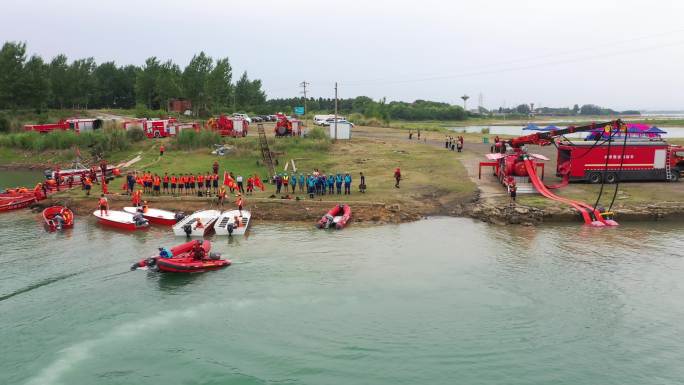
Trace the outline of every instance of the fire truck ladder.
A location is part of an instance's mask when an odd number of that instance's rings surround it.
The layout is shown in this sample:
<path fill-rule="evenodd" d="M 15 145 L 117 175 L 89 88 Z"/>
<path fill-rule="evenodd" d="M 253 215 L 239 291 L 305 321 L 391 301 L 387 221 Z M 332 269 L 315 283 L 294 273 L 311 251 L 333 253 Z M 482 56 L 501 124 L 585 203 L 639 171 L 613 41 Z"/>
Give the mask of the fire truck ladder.
<path fill-rule="evenodd" d="M 670 158 L 671 150 L 669 146 L 666 150 L 666 158 L 665 162 L 666 180 L 671 182 L 672 178 L 672 171 L 670 162 Z"/>
<path fill-rule="evenodd" d="M 269 174 L 269 179 L 272 179 L 275 175 L 275 171 L 273 159 L 268 143 L 263 124 L 259 123 L 257 125 L 258 129 L 259 139 L 259 144 L 262 156 L 262 159 L 267 168 Z"/>

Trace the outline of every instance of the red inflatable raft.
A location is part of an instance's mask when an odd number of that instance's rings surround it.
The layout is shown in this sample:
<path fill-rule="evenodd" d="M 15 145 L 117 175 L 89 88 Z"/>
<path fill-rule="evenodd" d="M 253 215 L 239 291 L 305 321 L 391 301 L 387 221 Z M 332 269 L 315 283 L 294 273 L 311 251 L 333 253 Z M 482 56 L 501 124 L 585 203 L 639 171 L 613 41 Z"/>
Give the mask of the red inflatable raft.
<path fill-rule="evenodd" d="M 45 222 L 46 227 L 51 231 L 59 230 L 73 227 L 74 223 L 74 215 L 72 211 L 68 208 L 63 206 L 52 206 L 44 209 L 42 213 L 43 218 Z M 55 218 L 58 214 L 60 216 Z"/>
<path fill-rule="evenodd" d="M 337 205 L 334 207 L 317 222 L 317 227 L 321 229 L 325 229 L 329 228 L 333 226 L 337 229 L 341 229 L 345 227 L 348 222 L 351 218 L 351 209 L 349 205 Z"/>
<path fill-rule="evenodd" d="M 196 273 L 220 269 L 229 266 L 232 262 L 227 259 L 221 259 L 219 254 L 210 253 L 211 247 L 211 242 L 207 240 L 195 240 L 176 246 L 170 249 L 173 256 L 170 258 L 163 258 L 158 255 L 144 259 L 132 265 L 130 269 L 134 270 L 140 267 L 147 267 L 151 269 L 164 272 L 185 273 Z M 193 249 L 198 242 L 202 242 L 202 248 L 204 251 L 204 258 L 200 259 L 195 258 Z"/>
<path fill-rule="evenodd" d="M 32 194 L 23 196 L 15 197 L 0 197 L 0 212 L 9 211 L 25 208 L 36 202 L 37 200 L 36 196 Z"/>

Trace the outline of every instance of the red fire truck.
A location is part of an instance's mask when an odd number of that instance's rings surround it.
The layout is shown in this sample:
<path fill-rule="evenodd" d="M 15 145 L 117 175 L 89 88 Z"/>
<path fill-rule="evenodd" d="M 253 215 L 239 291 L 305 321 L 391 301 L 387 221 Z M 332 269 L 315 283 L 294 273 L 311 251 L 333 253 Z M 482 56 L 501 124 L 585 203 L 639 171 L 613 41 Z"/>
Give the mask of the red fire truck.
<path fill-rule="evenodd" d="M 217 118 L 210 118 L 206 123 L 206 128 L 217 131 L 221 136 L 244 137 L 248 134 L 249 124 L 245 119 L 238 117 L 228 117 L 224 115 L 221 115 Z"/>
<path fill-rule="evenodd" d="M 63 119 L 56 123 L 25 125 L 23 130 L 30 131 L 35 131 L 41 133 L 46 133 L 57 130 L 73 130 L 77 133 L 84 131 L 96 130 L 101 128 L 103 123 L 101 119 L 93 118 L 70 118 L 66 119 Z"/>
<path fill-rule="evenodd" d="M 171 117 L 167 119 L 156 119 L 152 120 L 144 119 L 140 119 L 124 122 L 123 126 L 126 130 L 134 128 L 141 128 L 148 138 L 161 138 L 175 136 L 181 131 L 185 129 L 192 129 L 199 132 L 200 126 L 198 123 L 182 123 L 177 121 L 177 119 Z"/>
<path fill-rule="evenodd" d="M 557 162 L 557 174 L 561 176 L 569 172 L 569 181 L 586 181 L 592 183 L 614 183 L 618 181 L 632 181 L 661 180 L 678 181 L 681 173 L 684 169 L 684 147 L 671 145 L 659 138 L 632 138 L 628 137 L 626 141 L 619 137 L 613 139 L 609 146 L 606 142 L 597 146 L 595 141 L 580 141 L 564 140 L 558 143 Z"/>
<path fill-rule="evenodd" d="M 289 117 L 281 113 L 276 114 L 277 120 L 275 128 L 274 127 L 275 136 L 279 137 L 288 136 L 301 136 L 302 133 L 303 123 L 301 120 L 295 118 Z"/>

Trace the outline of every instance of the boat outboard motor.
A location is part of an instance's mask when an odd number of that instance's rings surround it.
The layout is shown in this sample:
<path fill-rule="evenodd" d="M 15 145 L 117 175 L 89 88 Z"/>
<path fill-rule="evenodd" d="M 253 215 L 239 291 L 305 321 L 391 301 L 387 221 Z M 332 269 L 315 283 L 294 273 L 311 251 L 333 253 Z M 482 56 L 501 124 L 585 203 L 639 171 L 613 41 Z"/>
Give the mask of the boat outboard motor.
<path fill-rule="evenodd" d="M 56 224 L 56 229 L 61 230 L 62 230 L 64 223 L 64 218 L 58 215 L 53 218 Z"/>
<path fill-rule="evenodd" d="M 215 260 L 219 260 L 221 258 L 221 254 L 217 252 L 210 252 L 209 255 L 209 259 Z"/>
<path fill-rule="evenodd" d="M 136 226 L 141 226 L 147 224 L 148 222 L 141 213 L 138 213 L 133 216 L 134 223 L 135 221 Z"/>
<path fill-rule="evenodd" d="M 176 212 L 174 216 L 174 218 L 178 221 L 180 221 L 186 217 L 184 216 L 186 216 L 184 212 Z"/>
<path fill-rule="evenodd" d="M 189 238 L 192 233 L 192 225 L 190 223 L 183 225 L 183 230 Z"/>
<path fill-rule="evenodd" d="M 326 214 L 325 219 L 326 217 L 326 222 L 324 226 L 325 229 L 331 228 L 330 227 L 334 222 L 334 218 L 332 215 L 328 214 Z"/>
<path fill-rule="evenodd" d="M 233 231 L 234 229 L 234 225 L 233 223 L 229 223 L 226 228 L 227 228 L 228 235 L 231 236 L 232 236 Z"/>
<path fill-rule="evenodd" d="M 45 169 L 47 170 L 44 170 L 44 175 L 46 180 L 51 179 L 52 179 L 53 175 L 53 170 L 49 169 Z"/>

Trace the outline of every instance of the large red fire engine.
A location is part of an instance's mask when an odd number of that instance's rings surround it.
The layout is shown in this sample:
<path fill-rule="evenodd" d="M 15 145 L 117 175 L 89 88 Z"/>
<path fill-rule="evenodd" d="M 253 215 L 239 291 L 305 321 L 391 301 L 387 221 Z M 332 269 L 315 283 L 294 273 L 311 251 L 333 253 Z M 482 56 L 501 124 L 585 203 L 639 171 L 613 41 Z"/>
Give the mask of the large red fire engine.
<path fill-rule="evenodd" d="M 244 137 L 248 134 L 249 124 L 245 119 L 237 117 L 228 117 L 224 115 L 221 115 L 217 118 L 210 118 L 206 123 L 206 128 L 217 131 L 221 136 Z"/>
<path fill-rule="evenodd" d="M 93 118 L 69 118 L 67 119 L 63 119 L 56 123 L 28 125 L 24 125 L 24 130 L 29 131 L 35 131 L 41 133 L 46 133 L 57 130 L 67 131 L 68 130 L 73 130 L 77 133 L 84 131 L 96 130 L 101 128 L 103 123 L 101 119 Z"/>
<path fill-rule="evenodd" d="M 161 138 L 175 136 L 183 130 L 188 129 L 192 129 L 196 131 L 200 131 L 200 125 L 194 122 L 186 123 L 178 122 L 176 118 L 171 117 L 167 119 L 155 119 L 151 120 L 145 119 L 138 119 L 124 122 L 123 126 L 126 130 L 134 128 L 141 128 L 148 138 Z"/>

